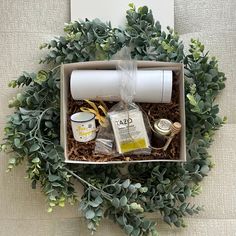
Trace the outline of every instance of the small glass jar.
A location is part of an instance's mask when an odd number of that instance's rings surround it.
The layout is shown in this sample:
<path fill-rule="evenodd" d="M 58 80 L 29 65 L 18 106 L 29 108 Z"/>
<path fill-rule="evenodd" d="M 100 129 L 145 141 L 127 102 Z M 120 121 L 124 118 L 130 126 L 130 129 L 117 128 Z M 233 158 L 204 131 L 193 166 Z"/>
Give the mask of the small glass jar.
<path fill-rule="evenodd" d="M 153 140 L 155 147 L 163 147 L 165 144 L 167 139 L 171 132 L 171 127 L 173 123 L 170 120 L 166 119 L 159 119 L 155 121 L 154 126 L 154 140 Z"/>

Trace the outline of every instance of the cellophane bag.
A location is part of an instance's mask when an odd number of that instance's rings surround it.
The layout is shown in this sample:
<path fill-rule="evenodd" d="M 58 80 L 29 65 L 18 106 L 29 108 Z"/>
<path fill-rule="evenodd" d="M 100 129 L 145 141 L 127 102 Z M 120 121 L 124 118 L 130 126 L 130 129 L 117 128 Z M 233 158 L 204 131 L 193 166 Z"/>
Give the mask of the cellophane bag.
<path fill-rule="evenodd" d="M 129 154 L 130 155 L 148 155 L 151 153 L 150 142 L 149 143 L 150 132 L 147 120 L 145 116 L 139 106 L 135 103 L 133 101 L 136 89 L 136 78 L 137 66 L 136 62 L 130 59 L 128 60 L 120 60 L 117 66 L 117 70 L 119 71 L 120 75 L 120 93 L 121 101 L 116 104 L 108 111 L 107 118 L 107 127 L 100 127 L 97 135 L 95 149 L 95 153 L 100 154 L 115 155 L 113 156 Z M 127 59 L 127 50 L 125 56 Z"/>

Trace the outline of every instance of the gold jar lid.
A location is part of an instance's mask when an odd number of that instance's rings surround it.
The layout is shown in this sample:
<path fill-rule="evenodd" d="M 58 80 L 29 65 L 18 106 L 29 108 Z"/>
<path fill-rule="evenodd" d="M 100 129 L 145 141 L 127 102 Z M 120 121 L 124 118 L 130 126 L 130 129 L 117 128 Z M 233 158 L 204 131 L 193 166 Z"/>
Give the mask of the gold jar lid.
<path fill-rule="evenodd" d="M 171 129 L 172 123 L 170 120 L 166 119 L 159 119 L 155 121 L 154 126 L 154 130 L 161 135 L 164 135 L 165 136 L 170 134 L 171 133 Z"/>

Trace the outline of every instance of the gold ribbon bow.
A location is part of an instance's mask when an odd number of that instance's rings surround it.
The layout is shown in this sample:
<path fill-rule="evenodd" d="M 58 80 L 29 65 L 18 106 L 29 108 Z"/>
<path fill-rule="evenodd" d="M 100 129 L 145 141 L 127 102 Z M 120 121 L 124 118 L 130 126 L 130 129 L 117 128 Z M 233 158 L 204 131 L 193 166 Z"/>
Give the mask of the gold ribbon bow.
<path fill-rule="evenodd" d="M 97 105 L 93 102 L 92 102 L 89 100 L 83 100 L 88 103 L 92 108 L 82 107 L 79 109 L 84 112 L 89 112 L 94 114 L 95 115 L 95 119 L 97 119 L 100 125 L 104 127 L 108 126 L 107 125 L 106 117 L 108 109 L 107 108 L 104 102 L 102 101 L 99 102 L 102 104 L 97 107 Z M 99 108 L 103 113 L 105 115 L 101 115 L 99 111 Z"/>

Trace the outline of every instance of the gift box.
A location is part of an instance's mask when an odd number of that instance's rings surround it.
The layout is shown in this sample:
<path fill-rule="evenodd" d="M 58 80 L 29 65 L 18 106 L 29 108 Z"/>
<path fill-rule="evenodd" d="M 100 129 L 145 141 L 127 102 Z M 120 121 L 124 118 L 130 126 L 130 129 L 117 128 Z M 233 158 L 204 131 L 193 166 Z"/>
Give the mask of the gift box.
<path fill-rule="evenodd" d="M 70 81 L 71 73 L 75 70 L 116 70 L 118 61 L 114 60 L 109 61 L 95 61 L 64 64 L 61 67 L 61 102 L 60 106 L 61 110 L 60 133 L 60 139 L 61 145 L 64 149 L 65 158 L 65 162 L 69 163 L 88 164 L 116 164 L 125 163 L 148 162 L 158 162 L 162 161 L 175 162 L 186 162 L 186 156 L 185 125 L 185 106 L 184 83 L 184 69 L 183 64 L 179 63 L 160 62 L 152 61 L 138 61 L 137 66 L 138 70 L 171 70 L 173 74 L 172 91 L 171 101 L 168 103 L 139 103 L 139 105 L 144 112 L 148 115 L 151 122 L 160 118 L 166 118 L 176 122 L 180 122 L 182 126 L 181 131 L 178 135 L 176 135 L 166 151 L 161 150 L 153 150 L 150 155 L 133 155 L 129 154 L 118 156 L 96 154 L 94 153 L 95 141 L 91 141 L 87 143 L 81 143 L 74 140 L 71 125 L 70 116 L 74 113 L 80 111 L 80 107 L 85 105 L 83 100 L 77 101 L 72 98 L 70 90 Z M 106 106 L 110 107 L 116 103 L 114 102 L 106 102 Z"/>

